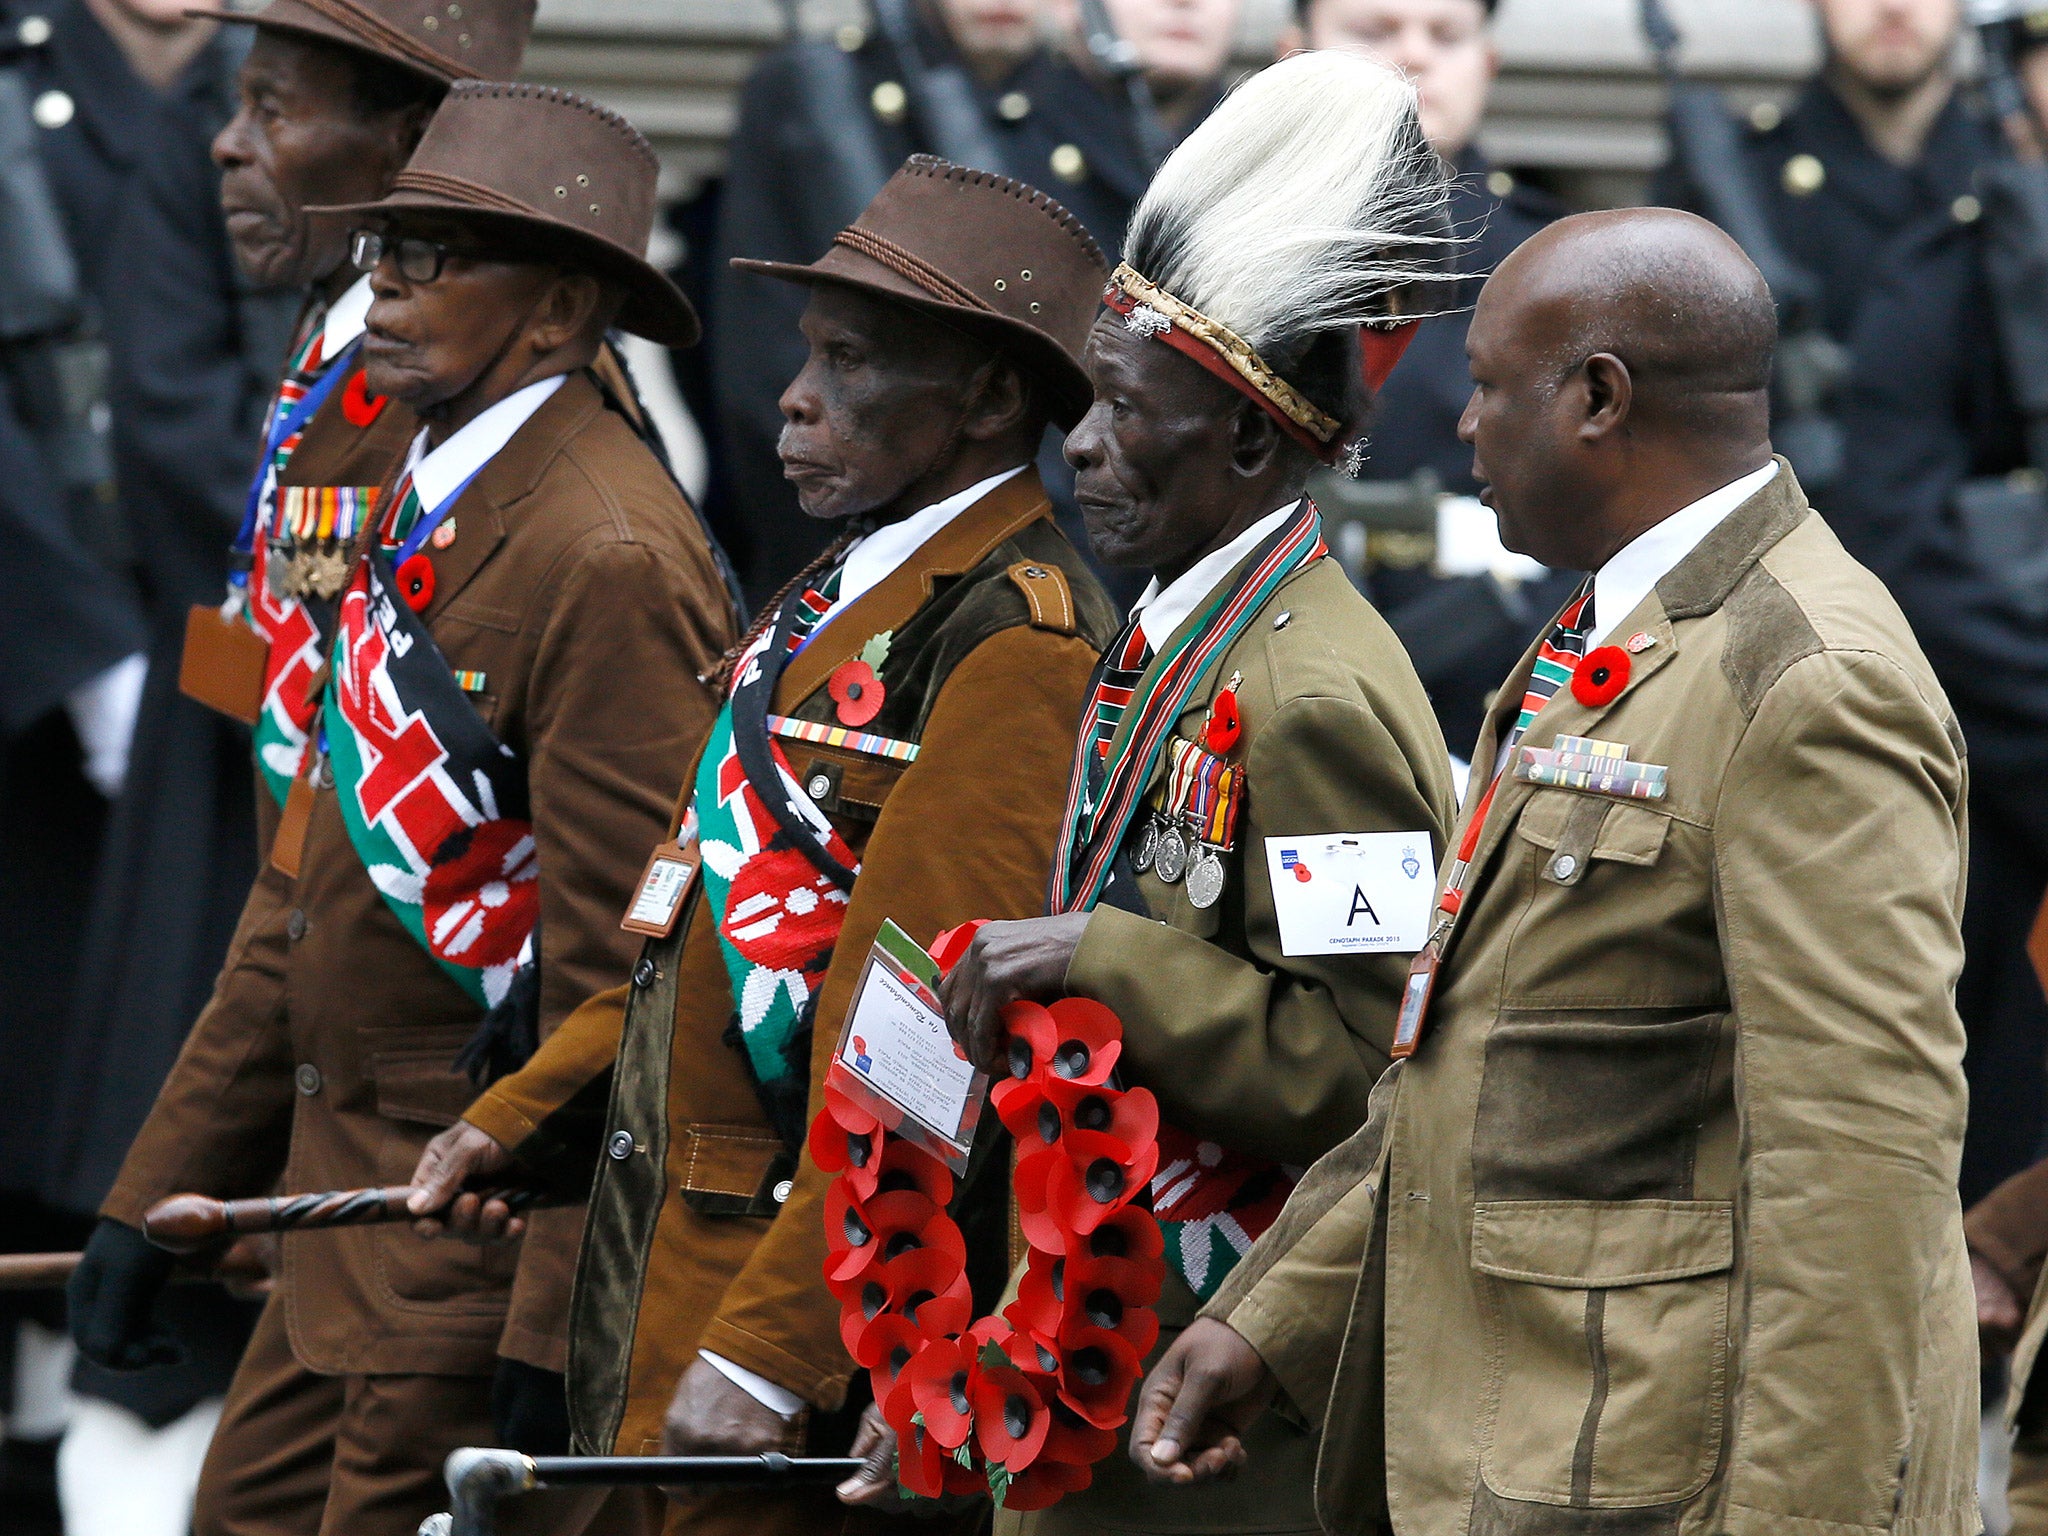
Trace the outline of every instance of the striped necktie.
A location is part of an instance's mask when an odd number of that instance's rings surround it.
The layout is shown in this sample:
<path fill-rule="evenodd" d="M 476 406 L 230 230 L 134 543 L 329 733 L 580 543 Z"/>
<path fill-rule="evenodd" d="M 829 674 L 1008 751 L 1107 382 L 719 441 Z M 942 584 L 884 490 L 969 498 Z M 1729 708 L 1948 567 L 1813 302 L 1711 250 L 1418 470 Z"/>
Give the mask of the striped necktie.
<path fill-rule="evenodd" d="M 1517 719 L 1505 741 L 1503 752 L 1510 756 L 1546 703 L 1568 682 L 1583 656 L 1594 619 L 1593 590 L 1590 577 L 1562 612 L 1539 648 Z"/>
<path fill-rule="evenodd" d="M 1119 725 L 1132 700 L 1152 653 L 1139 620 L 1135 616 L 1105 654 L 1089 713 L 1093 720 L 1093 728 L 1086 746 L 1088 803 L 1087 810 L 1091 812 L 1107 771 L 1108 752 Z"/>

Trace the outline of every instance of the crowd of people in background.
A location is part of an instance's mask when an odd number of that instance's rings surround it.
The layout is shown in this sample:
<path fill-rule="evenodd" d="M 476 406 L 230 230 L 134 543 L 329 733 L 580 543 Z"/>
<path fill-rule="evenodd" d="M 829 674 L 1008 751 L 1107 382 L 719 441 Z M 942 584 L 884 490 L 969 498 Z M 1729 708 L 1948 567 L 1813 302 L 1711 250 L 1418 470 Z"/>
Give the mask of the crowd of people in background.
<path fill-rule="evenodd" d="M 401 70 L 331 60 L 332 119 L 319 143 L 253 125 L 289 116 L 248 69 L 252 29 L 172 0 L 0 0 L 0 1020 L 0 1248 L 30 1252 L 83 1246 L 228 956 L 275 828 L 257 817 L 249 731 L 179 692 L 190 611 L 221 600 L 276 387 L 316 273 L 290 261 L 255 268 L 237 252 L 293 246 L 310 205 L 374 203 L 388 188 L 350 181 L 380 123 L 423 124 L 441 97 Z M 2036 789 L 2048 751 L 2048 392 L 2025 368 L 2048 312 L 2015 313 L 1999 264 L 2012 259 L 1991 169 L 2041 158 L 1979 89 L 1961 0 L 1811 0 L 1824 62 L 1787 105 L 1761 105 L 1734 127 L 1741 185 L 1801 286 L 1777 295 L 1780 323 L 1816 339 L 1812 376 L 1778 376 L 1770 401 L 1781 447 L 1842 545 L 1891 589 L 1950 700 L 1968 745 L 1969 877 L 1957 1008 L 1968 1033 L 1969 1118 L 1960 1175 L 1991 1372 L 2011 1346 L 2048 1250 L 2048 1193 L 2023 1179 L 2048 1147 L 2048 999 L 2027 947 L 2048 883 L 2048 808 Z M 875 0 L 865 21 L 767 51 L 746 81 L 723 174 L 661 214 L 686 254 L 669 279 L 704 320 L 698 345 L 651 325 L 607 345 L 598 372 L 639 356 L 671 372 L 706 464 L 691 492 L 709 536 L 673 558 L 706 580 L 692 601 L 719 621 L 658 645 L 679 681 L 714 670 L 732 624 L 813 573 L 835 530 L 805 506 L 780 453 L 817 340 L 804 321 L 813 290 L 781 269 L 814 263 L 916 154 L 933 155 L 1048 192 L 1116 269 L 1133 212 L 1166 155 L 1206 121 L 1242 72 L 1239 0 Z M 142 1371 L 116 1371 L 72 1355 L 60 1295 L 0 1297 L 14 1386 L 0 1453 L 0 1507 L 72 1536 L 182 1536 L 203 1457 L 270 1283 L 255 1252 L 247 1285 L 167 1287 L 155 1306 L 183 1349 Z M 1460 270 L 1379 396 L 1356 481 L 1450 503 L 1477 493 L 1466 415 L 1470 314 L 1483 276 L 1569 210 L 1538 178 L 1491 162 L 1480 145 L 1498 58 L 1493 0 L 1299 0 L 1278 52 L 1357 50 L 1397 67 L 1419 88 L 1421 134 L 1445 168 Z M 1401 554 L 1365 513 L 1355 579 L 1405 648 L 1461 774 L 1503 677 L 1578 587 L 1582 573 L 1504 557 L 1451 563 L 1447 520 Z M 1086 671 L 1066 650 L 1109 642 L 1146 575 L 1092 561 L 1064 441 L 1074 413 L 1021 413 L 1059 533 L 1018 549 L 1114 600 L 989 695 L 1050 720 L 1076 712 Z M 502 1393 L 560 1393 L 564 1346 L 537 1325 L 513 1372 L 460 1409 L 486 1428 Z M 1996 34 L 2036 112 L 2048 107 L 2048 11 L 2018 7 Z M 599 884 L 630 882 L 676 787 L 649 763 L 642 819 Z M 1720 217 L 1717 198 L 1673 161 L 1648 200 Z M 1353 493 L 1328 467 L 1308 483 L 1334 524 Z M 1787 424 L 1825 420 L 1810 458 L 1791 453 Z M 566 1313 L 572 1230 L 545 1293 Z M 699 1395 L 752 1388 L 724 1362 Z M 666 495 L 671 458 L 648 459 L 648 495 Z M 634 418 L 666 414 L 643 405 L 621 368 L 618 391 Z M 657 1444 L 669 1385 L 644 1410 Z M 549 1027 L 583 998 L 548 1000 Z M 320 297 L 335 309 L 358 273 Z"/>

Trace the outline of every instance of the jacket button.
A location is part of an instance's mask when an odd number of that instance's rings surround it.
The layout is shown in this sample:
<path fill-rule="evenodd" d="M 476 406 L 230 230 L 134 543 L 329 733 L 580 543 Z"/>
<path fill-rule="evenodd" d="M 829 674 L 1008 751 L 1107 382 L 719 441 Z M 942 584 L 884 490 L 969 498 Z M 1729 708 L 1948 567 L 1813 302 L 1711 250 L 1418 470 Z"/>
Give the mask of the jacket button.
<path fill-rule="evenodd" d="M 316 1095 L 322 1086 L 322 1076 L 317 1067 L 309 1063 L 302 1063 L 295 1069 L 294 1080 L 298 1092 L 308 1097 Z"/>
<path fill-rule="evenodd" d="M 831 794 L 832 785 L 829 776 L 822 772 L 812 776 L 806 784 L 807 792 L 813 800 L 823 801 Z"/>
<path fill-rule="evenodd" d="M 1272 630 L 1277 631 L 1284 629 L 1291 621 L 1291 611 L 1283 611 L 1274 617 L 1272 621 Z"/>
<path fill-rule="evenodd" d="M 294 908 L 289 914 L 286 925 L 287 938 L 294 943 L 302 940 L 307 930 L 307 919 L 303 910 Z"/>
<path fill-rule="evenodd" d="M 612 1159 L 622 1161 L 631 1156 L 635 1148 L 634 1138 L 629 1131 L 621 1130 L 612 1134 L 608 1143 L 608 1153 Z"/>
<path fill-rule="evenodd" d="M 793 1182 L 787 1178 L 776 1183 L 772 1191 L 772 1198 L 777 1205 L 785 1204 L 793 1189 Z"/>
<path fill-rule="evenodd" d="M 1557 856 L 1552 866 L 1552 873 L 1559 880 L 1570 879 L 1577 868 L 1577 859 L 1569 853 Z"/>
<path fill-rule="evenodd" d="M 635 966 L 632 979 L 635 986 L 643 990 L 651 986 L 658 976 L 658 970 L 651 958 L 643 956 Z"/>

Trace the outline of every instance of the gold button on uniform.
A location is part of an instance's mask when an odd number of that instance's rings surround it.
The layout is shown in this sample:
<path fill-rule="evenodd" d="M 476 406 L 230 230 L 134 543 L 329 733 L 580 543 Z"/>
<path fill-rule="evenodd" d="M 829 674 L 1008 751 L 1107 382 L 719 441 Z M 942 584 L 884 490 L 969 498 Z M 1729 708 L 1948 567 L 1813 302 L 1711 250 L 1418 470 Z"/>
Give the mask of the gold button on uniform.
<path fill-rule="evenodd" d="M 1781 181 L 1785 191 L 1794 196 L 1808 196 L 1820 190 L 1826 181 L 1826 168 L 1816 156 L 1801 153 L 1792 157 L 1785 162 L 1781 172 Z"/>
<path fill-rule="evenodd" d="M 1058 178 L 1070 183 L 1078 183 L 1084 180 L 1088 173 L 1087 162 L 1081 150 L 1071 143 L 1058 145 L 1050 154 L 1049 167 Z"/>
<path fill-rule="evenodd" d="M 902 122 L 907 113 L 907 93 L 900 83 L 893 81 L 884 81 L 877 85 L 871 94 L 871 106 L 877 117 L 885 123 L 893 125 Z"/>
<path fill-rule="evenodd" d="M 37 125 L 48 130 L 60 129 L 70 122 L 75 114 L 75 104 L 72 97 L 62 90 L 52 89 L 41 93 L 32 104 L 31 115 Z"/>
<path fill-rule="evenodd" d="M 1027 95 L 1019 91 L 1012 91 L 1003 95 L 997 102 L 997 112 L 1005 121 L 1016 122 L 1028 116 L 1031 110 L 1031 101 Z"/>
<path fill-rule="evenodd" d="M 1967 225 L 1976 222 L 1982 215 L 1983 209 L 1980 200 L 1973 195 L 1963 194 L 1955 199 L 1951 205 L 1951 215 L 1957 223 Z"/>
<path fill-rule="evenodd" d="M 1512 174 L 1504 170 L 1494 170 L 1486 177 L 1486 186 L 1489 193 L 1497 199 L 1505 199 L 1513 193 L 1516 183 Z"/>

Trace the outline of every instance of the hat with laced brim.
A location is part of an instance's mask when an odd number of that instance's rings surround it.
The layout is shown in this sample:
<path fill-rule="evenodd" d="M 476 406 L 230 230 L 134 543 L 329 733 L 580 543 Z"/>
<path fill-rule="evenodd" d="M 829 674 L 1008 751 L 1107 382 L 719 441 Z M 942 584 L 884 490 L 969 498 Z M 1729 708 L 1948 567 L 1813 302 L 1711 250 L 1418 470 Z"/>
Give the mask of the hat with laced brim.
<path fill-rule="evenodd" d="M 188 8 L 186 16 L 246 24 L 314 38 L 365 52 L 413 72 L 450 84 L 459 79 L 509 79 L 518 72 L 533 26 L 537 0 L 274 0 L 259 9 L 218 6 Z"/>
<path fill-rule="evenodd" d="M 1100 249 L 1075 216 L 1043 192 L 1011 178 L 955 165 L 932 155 L 908 159 L 849 228 L 841 230 L 826 253 L 809 265 L 738 258 L 731 265 L 743 271 L 809 285 L 835 283 L 900 302 L 998 346 L 1046 389 L 1052 419 L 1068 428 L 1086 412 L 1094 393 L 1079 358 L 1098 309 L 1108 270 Z"/>
<path fill-rule="evenodd" d="M 309 215 L 375 226 L 429 217 L 454 219 L 476 232 L 499 259 L 560 263 L 616 284 L 626 293 L 617 323 L 625 330 L 671 347 L 692 346 L 701 335 L 697 315 L 676 284 L 644 258 L 656 209 L 657 160 L 647 140 L 626 119 L 586 98 L 561 89 L 524 83 L 461 81 L 452 88 L 388 195 L 373 203 L 309 208 Z"/>

